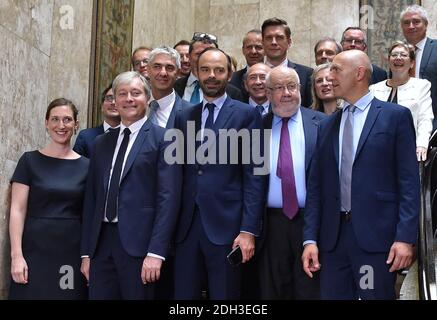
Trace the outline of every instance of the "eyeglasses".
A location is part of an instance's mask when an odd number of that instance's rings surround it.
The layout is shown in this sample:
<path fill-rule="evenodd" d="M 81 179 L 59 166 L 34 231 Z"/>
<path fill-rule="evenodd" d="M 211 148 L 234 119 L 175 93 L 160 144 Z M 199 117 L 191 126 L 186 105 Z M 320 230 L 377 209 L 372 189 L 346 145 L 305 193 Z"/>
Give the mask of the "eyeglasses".
<path fill-rule="evenodd" d="M 209 40 L 215 43 L 217 43 L 217 36 L 211 34 L 198 32 L 195 32 L 193 35 L 192 39 L 193 41 L 204 40 Z"/>
<path fill-rule="evenodd" d="M 390 57 L 394 58 L 399 57 L 404 59 L 409 58 L 409 54 L 408 54 L 404 52 L 391 52 L 390 55 Z"/>
<path fill-rule="evenodd" d="M 105 95 L 104 100 L 105 102 L 109 102 L 111 103 L 115 101 L 115 97 L 112 95 Z"/>
<path fill-rule="evenodd" d="M 71 117 L 68 117 L 60 118 L 56 116 L 54 116 L 49 119 L 49 120 L 53 125 L 57 125 L 62 121 L 63 124 L 65 125 L 69 125 L 73 123 L 74 121 L 75 120 Z"/>
<path fill-rule="evenodd" d="M 349 38 L 344 38 L 343 41 L 344 43 L 348 43 L 358 45 L 365 45 L 365 44 L 364 40 L 355 39 Z"/>
<path fill-rule="evenodd" d="M 146 57 L 145 59 L 141 60 L 137 60 L 133 62 L 134 67 L 139 67 L 141 64 L 142 63 L 145 65 L 147 65 L 149 61 Z"/>
<path fill-rule="evenodd" d="M 298 88 L 300 85 L 301 84 L 292 83 L 288 83 L 290 84 L 282 85 L 277 85 L 273 87 L 269 87 L 269 89 L 271 89 L 273 91 L 280 92 L 278 91 L 284 92 L 286 88 L 289 92 L 295 92 Z"/>

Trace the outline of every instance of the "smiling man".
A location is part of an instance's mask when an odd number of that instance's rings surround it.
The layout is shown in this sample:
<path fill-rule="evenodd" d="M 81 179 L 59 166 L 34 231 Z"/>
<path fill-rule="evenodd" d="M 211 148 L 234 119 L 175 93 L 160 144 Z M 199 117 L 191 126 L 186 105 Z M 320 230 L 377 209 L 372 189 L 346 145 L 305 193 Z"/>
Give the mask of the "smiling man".
<path fill-rule="evenodd" d="M 151 108 L 150 116 L 153 123 L 165 128 L 174 128 L 175 115 L 183 109 L 191 106 L 191 104 L 181 99 L 175 92 L 173 88 L 179 70 L 181 65 L 180 54 L 174 49 L 165 46 L 154 49 L 149 55 L 148 72 L 150 85 L 152 90 L 152 100 L 150 104 Z"/>
<path fill-rule="evenodd" d="M 177 165 L 170 166 L 164 160 L 164 134 L 165 130 L 146 120 L 147 102 L 152 94 L 146 79 L 138 73 L 130 71 L 118 75 L 113 82 L 113 89 L 116 105 L 121 117 L 120 129 L 100 136 L 91 155 L 84 208 L 81 253 L 83 258 L 81 270 L 89 282 L 89 299 L 154 299 L 155 284 L 160 278 L 161 267 L 166 256 L 176 220 L 179 206 L 181 179 L 181 173 Z"/>

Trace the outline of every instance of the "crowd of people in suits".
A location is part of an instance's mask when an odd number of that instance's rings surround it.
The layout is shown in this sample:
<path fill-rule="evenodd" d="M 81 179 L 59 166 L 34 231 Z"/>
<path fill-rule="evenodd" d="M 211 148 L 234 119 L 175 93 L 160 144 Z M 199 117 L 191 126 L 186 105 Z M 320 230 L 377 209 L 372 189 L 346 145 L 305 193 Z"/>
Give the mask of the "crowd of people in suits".
<path fill-rule="evenodd" d="M 397 271 L 408 268 L 414 260 L 414 247 L 417 240 L 420 198 L 418 161 L 426 160 L 429 139 L 435 125 L 434 115 L 437 111 L 437 42 L 425 36 L 429 17 L 421 6 L 413 5 L 401 12 L 400 23 L 406 41 L 396 41 L 388 50 L 389 73 L 373 64 L 365 53 L 367 45 L 366 32 L 357 27 L 346 28 L 340 41 L 326 37 L 316 43 L 314 51 L 317 67 L 313 69 L 290 61 L 287 56 L 292 41 L 290 28 L 285 20 L 273 17 L 264 21 L 260 30 L 251 30 L 244 36 L 242 50 L 248 66 L 233 73 L 231 57 L 220 49 L 216 35 L 196 32 L 191 41 L 182 40 L 173 47 L 138 47 L 132 54 L 132 70 L 119 74 L 101 95 L 102 126 L 81 130 L 72 149 L 70 142 L 78 129 L 77 109 L 73 102 L 63 98 L 52 101 L 47 109 L 45 124 L 50 141 L 44 149 L 23 153 L 11 180 L 12 196 L 10 213 L 11 275 L 10 299 L 245 299 L 396 299 L 395 284 Z M 247 150 L 239 139 L 235 147 L 238 155 L 248 155 L 249 161 L 231 159 L 230 145 L 217 145 L 212 163 L 193 159 L 193 152 L 211 157 L 206 146 L 214 142 L 214 137 L 233 130 L 261 131 L 260 142 Z M 168 151 L 175 142 L 183 147 L 182 163 L 168 163 Z M 167 133 L 174 129 L 188 137 L 193 129 L 197 135 L 196 141 L 167 140 Z M 268 171 L 265 175 L 256 174 L 257 162 L 254 155 L 267 153 Z M 230 263 L 227 255 L 235 249 L 240 251 L 239 261 Z"/>

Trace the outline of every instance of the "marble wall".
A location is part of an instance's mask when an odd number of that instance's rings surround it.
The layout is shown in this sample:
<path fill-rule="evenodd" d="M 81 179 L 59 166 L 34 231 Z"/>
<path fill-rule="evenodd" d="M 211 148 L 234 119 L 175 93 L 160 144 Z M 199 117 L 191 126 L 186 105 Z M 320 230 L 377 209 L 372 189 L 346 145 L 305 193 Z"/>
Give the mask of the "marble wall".
<path fill-rule="evenodd" d="M 92 0 L 69 1 L 65 0 L 0 0 L 0 80 L 0 171 L 0 298 L 6 297 L 9 280 L 9 251 L 8 223 L 10 190 L 9 180 L 15 168 L 17 160 L 24 151 L 40 148 L 46 143 L 46 135 L 44 125 L 45 108 L 52 99 L 62 96 L 73 100 L 81 111 L 80 121 L 86 124 L 88 103 L 89 67 L 91 52 Z"/>

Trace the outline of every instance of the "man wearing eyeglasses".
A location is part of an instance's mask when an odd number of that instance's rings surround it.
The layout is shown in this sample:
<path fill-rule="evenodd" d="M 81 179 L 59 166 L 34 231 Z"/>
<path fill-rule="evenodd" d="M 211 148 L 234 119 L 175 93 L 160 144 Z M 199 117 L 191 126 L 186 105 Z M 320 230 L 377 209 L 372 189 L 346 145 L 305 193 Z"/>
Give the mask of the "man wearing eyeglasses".
<path fill-rule="evenodd" d="M 418 5 L 413 5 L 406 8 L 401 14 L 401 26 L 403 34 L 409 44 L 413 45 L 416 49 L 415 70 L 415 77 L 427 80 L 431 82 L 431 93 L 434 117 L 433 124 L 433 129 L 435 130 L 437 126 L 437 72 L 437 40 L 427 37 L 428 15 L 424 8 Z"/>
<path fill-rule="evenodd" d="M 356 49 L 361 51 L 366 52 L 367 44 L 367 37 L 365 32 L 361 28 L 357 27 L 347 27 L 343 33 L 341 43 L 344 51 Z M 387 79 L 387 72 L 383 69 L 379 67 L 372 63 L 372 76 L 369 84 L 374 84 Z"/>
<path fill-rule="evenodd" d="M 149 78 L 147 70 L 147 66 L 149 59 L 149 55 L 152 50 L 151 48 L 143 46 L 140 46 L 133 51 L 132 56 L 132 64 L 133 70 L 138 72 L 148 80 L 149 80 Z"/>
<path fill-rule="evenodd" d="M 264 129 L 271 129 L 270 146 L 270 172 L 266 179 L 268 187 L 266 191 L 267 205 L 263 226 L 262 247 L 259 258 L 259 273 L 261 298 L 270 300 L 285 299 L 319 299 L 319 278 L 310 279 L 305 275 L 300 258 L 303 251 L 302 243 L 303 225 L 306 191 L 306 184 L 309 168 L 317 143 L 319 121 L 325 118 L 324 114 L 310 109 L 301 107 L 300 82 L 296 71 L 283 65 L 273 68 L 267 77 L 267 94 L 273 111 L 263 118 Z"/>
<path fill-rule="evenodd" d="M 241 276 L 241 266 L 232 266 L 227 260 L 227 254 L 238 246 L 241 248 L 243 264 L 253 257 L 255 250 L 255 236 L 259 236 L 262 211 L 264 204 L 264 183 L 263 176 L 255 174 L 253 159 L 244 163 L 242 155 L 252 155 L 259 146 L 244 148 L 242 143 L 232 145 L 216 143 L 213 160 L 203 164 L 200 154 L 205 144 L 211 144 L 214 139 L 231 131 L 249 130 L 249 134 L 261 128 L 261 116 L 256 109 L 229 97 L 226 92 L 226 86 L 231 76 L 231 61 L 229 56 L 217 48 L 209 48 L 200 54 L 198 62 L 198 74 L 203 94 L 203 101 L 181 112 L 176 120 L 177 126 L 184 134 L 185 140 L 190 136 L 189 132 L 194 125 L 199 136 L 203 137 L 202 142 L 196 143 L 197 151 L 195 163 L 185 161 L 183 172 L 182 204 L 175 237 L 175 299 L 200 299 L 201 295 L 202 275 L 207 272 L 209 296 L 212 300 L 235 299 L 240 298 Z M 189 150 L 194 141 L 185 141 L 185 150 Z"/>
<path fill-rule="evenodd" d="M 104 121 L 100 126 L 85 129 L 80 131 L 73 148 L 74 151 L 83 156 L 89 158 L 95 141 L 96 137 L 112 129 L 118 128 L 120 124 L 120 116 L 118 111 L 115 106 L 115 101 L 112 89 L 112 85 L 109 85 L 102 93 L 102 104 L 101 109 Z"/>
<path fill-rule="evenodd" d="M 186 101 L 196 104 L 203 100 L 203 93 L 199 83 L 197 66 L 200 53 L 207 48 L 213 47 L 218 48 L 217 37 L 214 35 L 205 33 L 195 32 L 189 47 L 189 54 L 191 67 L 191 71 L 189 75 L 178 79 L 175 83 L 174 88 L 177 94 Z M 228 83 L 226 87 L 226 91 L 229 96 L 235 100 L 244 101 L 243 97 L 240 90 L 231 84 Z"/>
<path fill-rule="evenodd" d="M 302 99 L 302 105 L 306 107 L 310 107 L 312 102 L 311 91 L 311 82 L 312 68 L 307 67 L 293 62 L 287 59 L 287 52 L 292 43 L 291 35 L 291 31 L 286 21 L 278 18 L 271 18 L 264 21 L 261 28 L 262 30 L 262 42 L 265 53 L 265 63 L 272 68 L 281 65 L 294 69 L 299 76 L 301 83 L 301 88 L 300 92 Z"/>

